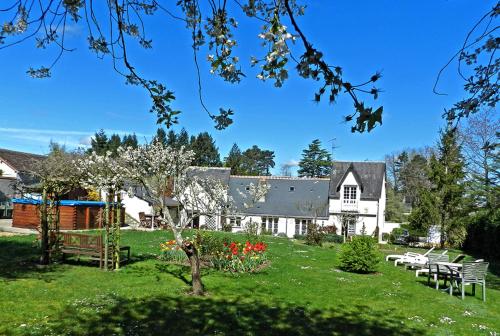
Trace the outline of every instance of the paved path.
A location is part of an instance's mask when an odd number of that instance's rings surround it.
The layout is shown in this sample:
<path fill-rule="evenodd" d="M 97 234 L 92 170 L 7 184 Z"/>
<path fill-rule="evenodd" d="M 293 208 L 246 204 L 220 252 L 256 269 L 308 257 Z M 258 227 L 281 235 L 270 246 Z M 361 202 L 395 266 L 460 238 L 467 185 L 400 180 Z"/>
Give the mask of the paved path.
<path fill-rule="evenodd" d="M 36 232 L 38 231 L 29 229 L 19 228 L 12 227 L 12 219 L 0 219 L 0 232 L 7 232 L 21 234 L 29 234 L 38 233 Z"/>

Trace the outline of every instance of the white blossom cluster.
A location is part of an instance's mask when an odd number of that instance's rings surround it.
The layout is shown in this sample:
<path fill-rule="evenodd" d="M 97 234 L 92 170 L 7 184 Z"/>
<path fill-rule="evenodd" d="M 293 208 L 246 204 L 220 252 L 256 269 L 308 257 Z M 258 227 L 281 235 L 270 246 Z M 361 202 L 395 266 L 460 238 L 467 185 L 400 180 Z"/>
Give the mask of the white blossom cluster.
<path fill-rule="evenodd" d="M 126 176 L 125 172 L 119 158 L 115 158 L 109 150 L 103 155 L 99 155 L 95 152 L 93 152 L 78 161 L 76 166 L 81 174 L 81 183 L 84 188 L 90 189 L 94 189 L 107 192 L 112 191 L 117 191 L 123 188 Z"/>
<path fill-rule="evenodd" d="M 245 200 L 243 204 L 246 209 L 253 207 L 256 202 L 262 201 L 270 188 L 270 187 L 265 181 L 261 181 L 257 184 L 251 183 L 246 187 L 248 188 L 245 193 L 238 189 L 237 190 L 240 196 Z"/>
<path fill-rule="evenodd" d="M 259 38 L 263 40 L 263 46 L 268 46 L 269 50 L 264 59 L 260 61 L 253 57 L 252 58 L 252 65 L 263 62 L 261 66 L 262 70 L 256 77 L 262 80 L 273 79 L 275 80 L 274 86 L 281 87 L 288 76 L 288 71 L 285 66 L 288 62 L 288 57 L 290 51 L 286 41 L 295 41 L 296 37 L 287 31 L 287 27 L 280 22 L 278 17 L 276 15 L 271 22 L 271 25 L 264 25 L 262 28 L 263 32 L 258 35 Z"/>

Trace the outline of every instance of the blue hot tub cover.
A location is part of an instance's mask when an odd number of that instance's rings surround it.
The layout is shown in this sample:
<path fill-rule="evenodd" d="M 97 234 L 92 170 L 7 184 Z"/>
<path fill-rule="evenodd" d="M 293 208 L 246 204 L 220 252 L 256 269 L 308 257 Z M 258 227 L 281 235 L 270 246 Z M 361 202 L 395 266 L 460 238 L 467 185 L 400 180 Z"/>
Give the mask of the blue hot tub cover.
<path fill-rule="evenodd" d="M 101 207 L 105 206 L 105 202 L 97 201 L 93 201 L 71 200 L 61 200 L 60 203 L 61 206 L 96 206 Z M 36 205 L 41 204 L 41 200 L 36 199 L 22 198 L 14 198 L 13 200 L 12 198 L 12 203 L 17 204 L 31 204 Z"/>

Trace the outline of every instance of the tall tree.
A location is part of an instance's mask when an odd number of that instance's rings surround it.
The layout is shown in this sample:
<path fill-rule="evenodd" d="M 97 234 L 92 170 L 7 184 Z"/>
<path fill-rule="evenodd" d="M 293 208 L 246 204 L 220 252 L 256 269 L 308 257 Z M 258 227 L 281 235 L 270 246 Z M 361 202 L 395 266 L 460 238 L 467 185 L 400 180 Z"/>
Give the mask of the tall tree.
<path fill-rule="evenodd" d="M 403 195 L 405 203 L 411 206 L 413 206 L 417 200 L 419 190 L 422 188 L 428 188 L 430 183 L 428 174 L 428 162 L 427 158 L 420 154 L 416 153 L 412 153 L 409 160 L 407 157 L 408 153 L 403 152 L 400 158 L 402 163 L 399 169 L 400 190 Z"/>
<path fill-rule="evenodd" d="M 240 175 L 244 173 L 244 172 L 241 166 L 242 164 L 242 153 L 240 149 L 237 145 L 238 144 L 234 143 L 226 158 L 224 160 L 224 166 L 230 168 L 231 170 L 231 174 L 236 175 Z"/>
<path fill-rule="evenodd" d="M 109 151 L 111 151 L 115 156 L 117 153 L 118 148 L 122 145 L 122 141 L 119 135 L 117 134 L 112 134 L 110 138 L 109 139 L 107 146 Z"/>
<path fill-rule="evenodd" d="M 500 119 L 493 109 L 489 109 L 477 113 L 468 118 L 467 124 L 460 129 L 460 138 L 462 142 L 463 153 L 466 161 L 466 167 L 468 183 L 468 191 L 470 196 L 474 197 L 474 205 L 482 207 L 486 206 L 491 207 L 495 204 L 494 189 L 499 186 L 500 180 L 498 161 L 500 145 Z"/>
<path fill-rule="evenodd" d="M 431 155 L 429 177 L 432 184 L 430 190 L 434 198 L 434 203 L 437 207 L 439 216 L 437 223 L 440 231 L 440 243 L 441 247 L 448 243 L 456 246 L 461 244 L 465 237 L 465 232 L 464 223 L 460 220 L 463 213 L 463 205 L 464 187 L 463 183 L 464 175 L 464 164 L 457 138 L 458 133 L 455 128 L 449 127 L 441 132 L 440 141 L 438 145 L 437 155 Z"/>
<path fill-rule="evenodd" d="M 128 147 L 137 148 L 138 146 L 138 140 L 136 135 L 135 133 L 131 135 L 125 135 L 123 138 L 122 144 L 124 147 Z"/>
<path fill-rule="evenodd" d="M 299 177 L 324 177 L 330 175 L 332 163 L 332 159 L 330 153 L 325 149 L 321 148 L 321 143 L 319 139 L 315 139 L 309 144 L 308 148 L 303 150 L 302 158 L 299 163 L 299 168 L 298 173 Z"/>
<path fill-rule="evenodd" d="M 190 144 L 190 148 L 195 154 L 192 165 L 204 167 L 218 167 L 222 165 L 219 152 L 214 140 L 208 132 L 202 132 L 196 137 L 193 136 Z"/>
<path fill-rule="evenodd" d="M 154 141 L 159 142 L 162 144 L 166 146 L 167 144 L 167 134 L 163 128 L 158 128 L 155 136 L 154 137 Z M 175 132 L 174 135 L 175 137 Z"/>
<path fill-rule="evenodd" d="M 103 155 L 108 149 L 108 138 L 104 130 L 102 129 L 95 133 L 91 140 L 91 147 L 90 152 L 95 152 L 100 155 Z"/>
<path fill-rule="evenodd" d="M 181 148 L 179 147 L 183 146 L 186 148 L 189 148 L 189 141 L 190 139 L 188 133 L 185 128 L 182 128 L 180 132 L 177 136 L 176 140 L 176 144 L 177 148 Z"/>
<path fill-rule="evenodd" d="M 243 175 L 251 175 L 255 176 L 260 175 L 270 175 L 270 168 L 273 168 L 275 166 L 274 157 L 274 152 L 269 150 L 261 150 L 258 146 L 254 145 L 252 147 L 246 150 L 242 154 L 241 167 Z"/>

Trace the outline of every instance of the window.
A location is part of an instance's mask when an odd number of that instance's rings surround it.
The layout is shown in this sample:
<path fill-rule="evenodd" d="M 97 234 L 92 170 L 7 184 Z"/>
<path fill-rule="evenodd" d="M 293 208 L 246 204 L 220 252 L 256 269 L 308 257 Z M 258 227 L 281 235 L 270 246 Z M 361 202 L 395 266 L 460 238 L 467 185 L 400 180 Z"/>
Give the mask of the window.
<path fill-rule="evenodd" d="M 278 232 L 278 224 L 279 218 L 277 217 L 262 217 L 262 229 L 264 229 L 273 234 L 277 234 Z"/>
<path fill-rule="evenodd" d="M 354 204 L 356 203 L 357 197 L 357 187 L 355 186 L 344 186 L 343 202 L 345 203 Z"/>
<path fill-rule="evenodd" d="M 312 220 L 310 219 L 295 219 L 295 234 L 298 235 L 306 235 L 307 233 L 307 228 L 312 222 Z"/>
<path fill-rule="evenodd" d="M 245 189 L 247 191 L 251 190 L 250 189 L 250 186 L 246 186 Z"/>
<path fill-rule="evenodd" d="M 345 235 L 345 231 L 343 230 L 347 229 L 347 236 L 352 236 L 356 234 L 356 221 L 358 221 L 354 218 L 347 218 L 349 219 L 345 219 L 345 223 L 346 224 L 342 225 L 342 235 Z"/>
<path fill-rule="evenodd" d="M 241 225 L 241 217 L 230 217 L 229 219 L 229 223 L 231 226 L 240 227 Z"/>
<path fill-rule="evenodd" d="M 295 191 L 295 187 L 294 186 L 290 186 L 289 189 L 290 193 L 291 192 Z"/>

